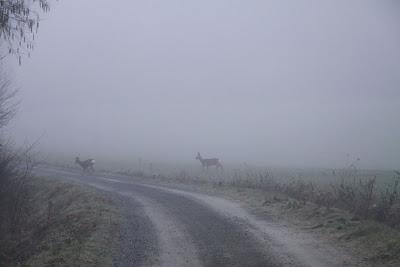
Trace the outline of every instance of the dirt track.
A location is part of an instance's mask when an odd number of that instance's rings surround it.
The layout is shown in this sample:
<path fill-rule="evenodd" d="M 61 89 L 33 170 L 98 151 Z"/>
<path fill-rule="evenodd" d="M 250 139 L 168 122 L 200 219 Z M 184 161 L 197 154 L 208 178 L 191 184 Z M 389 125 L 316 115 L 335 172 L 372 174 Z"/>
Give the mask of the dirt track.
<path fill-rule="evenodd" d="M 219 198 L 197 193 L 145 184 L 128 177 L 106 174 L 83 175 L 77 172 L 52 168 L 40 168 L 35 171 L 39 175 L 50 176 L 72 180 L 93 186 L 99 189 L 114 193 L 120 198 L 124 199 L 124 206 L 131 219 L 121 234 L 121 250 L 116 257 L 116 266 L 319 266 L 348 266 L 333 248 L 320 246 L 316 241 L 296 234 L 283 227 L 273 223 L 260 220 L 250 214 L 235 203 Z"/>

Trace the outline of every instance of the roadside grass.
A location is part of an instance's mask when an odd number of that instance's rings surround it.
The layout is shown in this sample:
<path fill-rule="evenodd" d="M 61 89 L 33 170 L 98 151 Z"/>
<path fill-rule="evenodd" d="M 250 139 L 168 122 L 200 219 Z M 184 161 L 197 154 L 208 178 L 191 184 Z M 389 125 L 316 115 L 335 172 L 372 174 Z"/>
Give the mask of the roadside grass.
<path fill-rule="evenodd" d="M 2 252 L 8 260 L 0 265 L 6 266 L 112 266 L 112 246 L 119 222 L 118 209 L 114 204 L 111 198 L 89 187 L 62 182 L 55 179 L 34 177 L 29 182 L 29 209 L 26 221 L 15 234 L 9 236 L 7 240 L 7 251 Z"/>
<path fill-rule="evenodd" d="M 311 203 L 304 203 L 292 198 L 276 197 L 270 197 L 268 201 L 263 202 L 264 209 L 275 216 L 281 216 L 307 231 L 326 236 L 335 243 L 342 244 L 345 248 L 362 257 L 363 261 L 378 266 L 399 266 L 400 262 L 400 232 L 399 230 L 376 221 L 361 218 L 348 211 L 336 208 L 329 208 Z"/>
<path fill-rule="evenodd" d="M 387 179 L 383 185 L 379 183 L 376 176 L 364 176 L 357 174 L 357 170 L 353 168 L 350 170 L 346 169 L 338 170 L 336 176 L 329 181 L 322 183 L 300 177 L 288 179 L 283 179 L 277 178 L 270 172 L 267 171 L 259 173 L 255 172 L 241 173 L 237 173 L 230 177 L 216 177 L 192 176 L 183 170 L 177 175 L 138 175 L 134 171 L 126 174 L 137 177 L 157 178 L 163 180 L 171 180 L 182 183 L 211 184 L 214 186 L 230 186 L 236 188 L 243 188 L 258 189 L 267 193 L 280 193 L 304 204 L 310 202 L 322 207 L 335 208 L 348 211 L 358 217 L 363 219 L 376 221 L 400 230 L 400 172 L 395 171 L 392 175 L 392 179 Z"/>
<path fill-rule="evenodd" d="M 161 183 L 165 185 L 176 184 L 192 189 L 214 193 L 242 203 L 254 213 L 268 218 L 287 221 L 294 226 L 337 244 L 361 258 L 364 264 L 370 266 L 400 266 L 400 190 L 399 186 L 400 176 L 398 172 L 394 173 L 391 181 L 387 180 L 385 185 L 377 185 L 377 179 L 373 176 L 363 177 L 355 174 L 355 169 L 338 172 L 336 179 L 323 183 L 319 183 L 299 178 L 281 180 L 276 178 L 268 172 L 260 173 L 249 173 L 232 177 L 217 178 L 196 176 L 192 176 L 184 171 L 177 175 L 140 175 L 141 179 L 148 182 Z M 125 172 L 125 174 L 137 177 L 136 172 Z"/>

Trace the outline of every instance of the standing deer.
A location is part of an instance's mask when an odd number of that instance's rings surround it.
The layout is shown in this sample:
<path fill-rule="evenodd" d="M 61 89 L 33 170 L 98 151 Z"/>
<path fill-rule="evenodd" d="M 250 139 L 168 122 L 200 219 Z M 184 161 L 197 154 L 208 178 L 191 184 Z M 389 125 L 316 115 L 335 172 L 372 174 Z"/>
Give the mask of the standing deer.
<path fill-rule="evenodd" d="M 94 166 L 93 168 L 95 161 L 94 159 L 89 159 L 82 161 L 81 161 L 79 157 L 76 157 L 75 162 L 75 163 L 80 165 L 82 167 L 84 172 L 86 171 L 90 171 L 94 172 Z"/>
<path fill-rule="evenodd" d="M 216 166 L 216 169 L 223 169 L 222 165 L 219 160 L 218 158 L 211 158 L 205 159 L 207 158 L 202 158 L 202 157 L 198 151 L 196 158 L 197 161 L 198 159 L 201 163 L 204 170 L 204 168 L 208 169 L 209 166 Z"/>

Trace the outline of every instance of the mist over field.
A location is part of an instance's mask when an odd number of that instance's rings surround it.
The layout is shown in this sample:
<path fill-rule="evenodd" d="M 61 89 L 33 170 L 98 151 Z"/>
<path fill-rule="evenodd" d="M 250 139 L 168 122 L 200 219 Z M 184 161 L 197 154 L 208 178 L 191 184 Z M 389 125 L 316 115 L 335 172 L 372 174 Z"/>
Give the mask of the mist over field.
<path fill-rule="evenodd" d="M 136 163 L 139 157 L 148 161 L 171 162 L 194 162 L 198 150 L 205 157 L 219 157 L 223 163 L 251 163 L 265 166 L 340 167 L 353 159 L 360 158 L 360 168 L 400 168 L 400 31 L 400 4 L 396 1 L 209 1 L 115 1 L 63 0 L 52 4 L 52 11 L 44 16 L 31 58 L 26 58 L 20 67 L 13 57 L 7 62 L 15 65 L 11 74 L 22 101 L 16 118 L 9 127 L 18 144 L 30 143 L 40 138 L 38 149 L 47 155 L 73 159 L 77 156 Z"/>

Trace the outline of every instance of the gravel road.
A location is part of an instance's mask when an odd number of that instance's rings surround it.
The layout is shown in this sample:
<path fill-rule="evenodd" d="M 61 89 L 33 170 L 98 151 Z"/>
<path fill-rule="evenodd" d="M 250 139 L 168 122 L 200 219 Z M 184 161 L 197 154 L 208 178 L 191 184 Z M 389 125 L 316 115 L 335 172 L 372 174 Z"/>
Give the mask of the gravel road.
<path fill-rule="evenodd" d="M 297 238 L 289 232 L 275 224 L 263 221 L 258 219 L 243 209 L 237 204 L 224 199 L 187 191 L 162 187 L 143 183 L 128 177 L 105 173 L 87 174 L 68 170 L 46 167 L 40 167 L 35 170 L 36 175 L 55 177 L 72 180 L 115 194 L 126 213 L 127 223 L 121 227 L 120 237 L 121 243 L 119 252 L 115 256 L 115 266 L 319 266 L 346 266 L 333 251 L 326 251 L 320 248 L 315 250 L 309 245 L 307 240 Z"/>

